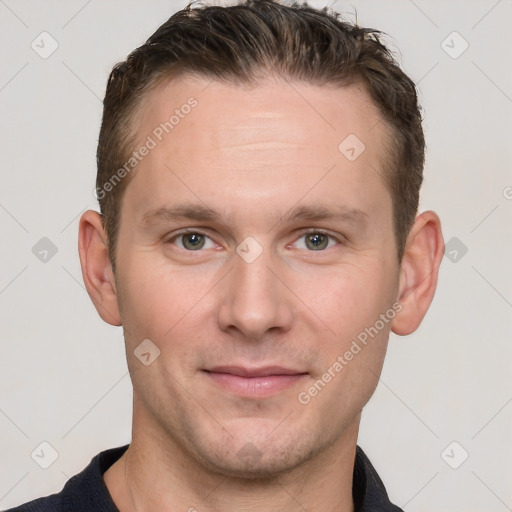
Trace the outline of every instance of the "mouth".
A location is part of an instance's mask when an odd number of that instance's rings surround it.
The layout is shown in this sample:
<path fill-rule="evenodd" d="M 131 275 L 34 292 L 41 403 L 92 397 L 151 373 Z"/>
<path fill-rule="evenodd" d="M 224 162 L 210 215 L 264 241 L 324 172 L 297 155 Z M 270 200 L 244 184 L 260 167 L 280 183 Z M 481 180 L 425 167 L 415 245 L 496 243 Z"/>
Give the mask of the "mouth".
<path fill-rule="evenodd" d="M 308 376 L 308 372 L 276 366 L 271 366 L 256 368 L 249 368 L 237 366 L 218 366 L 207 370 L 203 370 L 206 375 L 214 384 L 239 396 L 263 398 L 291 388 Z"/>

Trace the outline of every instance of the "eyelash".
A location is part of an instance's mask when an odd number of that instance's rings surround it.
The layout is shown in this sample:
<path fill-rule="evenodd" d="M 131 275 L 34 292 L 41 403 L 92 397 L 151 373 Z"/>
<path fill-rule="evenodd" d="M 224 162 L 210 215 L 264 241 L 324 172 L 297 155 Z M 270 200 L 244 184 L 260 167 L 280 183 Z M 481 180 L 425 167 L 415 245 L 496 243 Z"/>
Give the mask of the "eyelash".
<path fill-rule="evenodd" d="M 320 234 L 328 237 L 328 238 L 337 242 L 337 244 L 341 245 L 345 242 L 339 238 L 324 230 L 320 229 L 311 229 L 300 232 L 300 235 L 294 240 L 296 241 L 300 239 L 309 234 Z M 169 238 L 165 240 L 165 243 L 171 244 L 177 239 L 181 236 L 188 234 L 198 234 L 206 237 L 213 241 L 209 235 L 201 230 L 192 228 L 188 228 L 174 234 Z M 204 252 L 200 249 L 196 251 L 184 249 L 183 250 L 190 253 L 197 252 Z M 309 252 L 323 252 L 328 248 L 321 250 L 317 251 L 309 250 Z"/>

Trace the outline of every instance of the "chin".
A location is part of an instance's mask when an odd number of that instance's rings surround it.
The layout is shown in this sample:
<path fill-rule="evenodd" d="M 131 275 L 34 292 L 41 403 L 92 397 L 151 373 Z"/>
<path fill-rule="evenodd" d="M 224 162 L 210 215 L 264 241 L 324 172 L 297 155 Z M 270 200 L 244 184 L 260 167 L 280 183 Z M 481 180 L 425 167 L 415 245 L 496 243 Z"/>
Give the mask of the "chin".
<path fill-rule="evenodd" d="M 279 422 L 273 422 L 273 429 L 266 429 L 255 433 L 253 424 L 258 422 L 253 419 L 249 419 L 253 427 L 246 431 L 225 429 L 234 436 L 225 435 L 222 439 L 214 440 L 207 444 L 208 436 L 201 437 L 201 442 L 194 441 L 196 453 L 203 465 L 211 471 L 224 476 L 234 477 L 243 480 L 271 480 L 300 466 L 312 458 L 324 448 L 323 443 L 313 436 L 311 431 L 299 432 L 296 428 L 293 432 L 279 426 Z"/>
<path fill-rule="evenodd" d="M 268 452 L 259 450 L 250 441 L 236 453 L 224 454 L 217 456 L 211 453 L 208 458 L 203 460 L 210 471 L 225 476 L 241 480 L 273 480 L 283 474 L 287 473 L 306 462 L 310 458 L 288 451 L 284 453 L 273 451 Z"/>

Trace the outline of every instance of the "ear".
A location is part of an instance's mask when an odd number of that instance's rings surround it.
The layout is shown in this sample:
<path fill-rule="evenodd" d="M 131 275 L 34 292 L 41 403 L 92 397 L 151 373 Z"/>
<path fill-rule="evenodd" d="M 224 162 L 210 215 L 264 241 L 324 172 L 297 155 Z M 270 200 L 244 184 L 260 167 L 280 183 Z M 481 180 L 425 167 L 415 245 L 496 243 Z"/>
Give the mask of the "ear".
<path fill-rule="evenodd" d="M 427 211 L 417 216 L 408 236 L 401 264 L 398 295 L 397 300 L 403 307 L 393 320 L 391 324 L 392 331 L 399 335 L 408 335 L 415 331 L 419 326 L 432 302 L 437 284 L 439 267 L 444 254 L 444 243 L 439 216 L 432 211 Z"/>
<path fill-rule="evenodd" d="M 96 309 L 103 320 L 111 325 L 118 326 L 122 325 L 119 309 L 113 271 L 109 260 L 107 238 L 104 228 L 101 215 L 97 211 L 88 210 L 81 217 L 79 225 L 79 254 L 84 282 L 89 295 Z"/>

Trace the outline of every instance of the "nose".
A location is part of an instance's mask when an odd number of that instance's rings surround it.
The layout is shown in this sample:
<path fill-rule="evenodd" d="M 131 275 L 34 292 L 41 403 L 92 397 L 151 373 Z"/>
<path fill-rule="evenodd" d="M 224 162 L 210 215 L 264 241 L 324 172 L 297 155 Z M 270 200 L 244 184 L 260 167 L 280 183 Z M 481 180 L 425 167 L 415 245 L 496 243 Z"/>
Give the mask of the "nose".
<path fill-rule="evenodd" d="M 218 327 L 225 332 L 229 331 L 242 333 L 245 338 L 253 340 L 261 340 L 268 331 L 285 332 L 291 328 L 294 314 L 293 295 L 284 282 L 283 276 L 279 278 L 279 262 L 275 262 L 268 250 L 264 250 L 255 261 L 249 262 L 238 254 L 234 255 L 234 266 L 224 280 L 217 316 Z"/>

